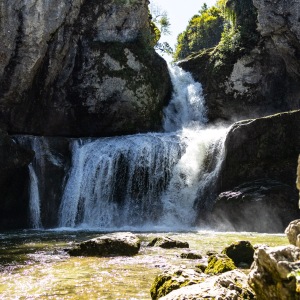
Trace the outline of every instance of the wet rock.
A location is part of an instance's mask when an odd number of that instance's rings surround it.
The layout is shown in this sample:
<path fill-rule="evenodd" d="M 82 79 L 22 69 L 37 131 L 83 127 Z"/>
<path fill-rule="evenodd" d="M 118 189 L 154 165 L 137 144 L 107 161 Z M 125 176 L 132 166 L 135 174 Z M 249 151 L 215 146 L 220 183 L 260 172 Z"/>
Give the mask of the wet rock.
<path fill-rule="evenodd" d="M 151 34 L 147 0 L 121 0 L 87 1 L 76 0 L 69 2 L 43 0 L 33 3 L 4 0 L 0 5 L 0 37 L 1 41 L 0 50 L 0 118 L 7 126 L 9 133 L 58 136 L 107 136 L 149 131 L 161 129 L 162 110 L 171 92 L 171 84 L 166 63 L 154 50 L 150 45 Z"/>
<path fill-rule="evenodd" d="M 245 266 L 245 263 L 248 268 L 249 268 L 252 263 L 254 259 L 253 257 L 254 253 L 254 248 L 249 241 L 238 241 L 234 243 L 233 243 L 222 251 L 222 253 L 226 255 L 233 260 L 234 264 L 239 267 L 241 264 Z"/>
<path fill-rule="evenodd" d="M 213 255 L 208 258 L 208 265 L 204 272 L 207 274 L 214 275 L 230 271 L 236 269 L 236 267 L 232 259 L 227 256 L 227 255 L 222 254 L 220 255 Z"/>
<path fill-rule="evenodd" d="M 255 299 L 255 295 L 247 283 L 247 276 L 243 273 L 237 270 L 233 270 L 223 274 L 210 277 L 201 283 L 189 286 L 183 287 L 168 294 L 160 299 L 165 300 L 178 300 L 183 299 L 188 300 L 197 299 L 201 300 L 208 299 L 216 299 L 220 300 L 235 299 L 239 300 L 246 299 Z"/>
<path fill-rule="evenodd" d="M 189 251 L 187 252 L 181 253 L 180 257 L 184 259 L 201 259 L 202 257 L 201 253 L 200 253 L 193 251 Z"/>
<path fill-rule="evenodd" d="M 300 247 L 300 219 L 299 219 L 292 221 L 288 226 L 285 231 L 285 235 L 286 234 L 288 239 L 291 244 L 296 246 L 299 247 Z"/>
<path fill-rule="evenodd" d="M 155 279 L 152 285 L 150 292 L 152 299 L 159 299 L 164 296 L 173 291 L 182 287 L 195 284 L 203 281 L 207 276 L 207 275 L 199 273 L 191 269 L 183 270 L 179 269 L 177 270 L 168 270 L 163 273 L 158 275 Z"/>
<path fill-rule="evenodd" d="M 175 240 L 169 237 L 155 237 L 148 245 L 148 247 L 154 247 L 152 246 L 159 247 L 168 249 L 173 248 L 189 248 L 189 244 L 187 242 L 183 242 L 178 240 Z"/>
<path fill-rule="evenodd" d="M 29 227 L 28 220 L 28 210 L 29 198 L 28 189 L 29 175 L 28 166 L 33 159 L 34 154 L 33 151 L 27 150 L 15 142 L 5 131 L 0 128 L 0 192 L 1 196 L 0 205 L 0 229 L 12 229 Z"/>
<path fill-rule="evenodd" d="M 290 277 L 290 274 L 300 269 L 300 249 L 292 245 L 287 246 L 273 247 L 272 248 L 260 247 L 255 251 L 254 260 L 249 276 L 249 283 L 255 292 L 258 299 L 264 300 L 275 299 L 300 299 L 299 295 L 296 291 L 296 277 Z"/>
<path fill-rule="evenodd" d="M 131 233 L 113 233 L 79 243 L 76 247 L 68 251 L 71 256 L 124 256 L 130 256 L 135 255 L 139 252 L 140 246 L 140 241 L 138 237 Z"/>

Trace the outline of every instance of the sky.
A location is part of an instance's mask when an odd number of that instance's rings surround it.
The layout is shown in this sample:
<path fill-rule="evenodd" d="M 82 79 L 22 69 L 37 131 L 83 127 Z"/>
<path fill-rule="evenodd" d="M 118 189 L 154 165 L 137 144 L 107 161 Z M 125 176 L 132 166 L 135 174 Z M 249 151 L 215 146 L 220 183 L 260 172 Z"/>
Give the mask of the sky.
<path fill-rule="evenodd" d="M 185 1 L 179 0 L 150 0 L 150 8 L 152 3 L 153 4 L 159 7 L 162 11 L 166 11 L 170 21 L 171 25 L 170 29 L 171 33 L 169 36 L 163 36 L 159 42 L 168 42 L 173 49 L 176 43 L 178 34 L 185 30 L 189 20 L 199 11 L 204 3 L 205 3 L 210 7 L 216 4 L 216 0 L 183 0 Z"/>

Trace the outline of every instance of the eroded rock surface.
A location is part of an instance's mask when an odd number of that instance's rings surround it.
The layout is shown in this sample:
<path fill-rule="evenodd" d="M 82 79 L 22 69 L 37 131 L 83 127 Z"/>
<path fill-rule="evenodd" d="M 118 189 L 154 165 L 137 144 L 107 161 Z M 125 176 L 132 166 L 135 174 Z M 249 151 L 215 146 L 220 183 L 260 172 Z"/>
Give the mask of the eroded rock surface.
<path fill-rule="evenodd" d="M 166 64 L 149 45 L 150 33 L 148 10 L 148 1 L 144 0 L 64 1 L 50 0 L 41 0 L 33 2 L 11 1 L 5 0 L 0 3 L 0 118 L 7 126 L 9 133 L 23 133 L 39 135 L 80 136 L 100 136 L 132 133 L 158 129 L 161 125 L 162 109 L 170 92 L 170 81 Z"/>
<path fill-rule="evenodd" d="M 188 300 L 197 299 L 201 300 L 208 299 L 210 300 L 217 299 L 221 300 L 234 299 L 240 300 L 245 299 L 256 299 L 254 293 L 249 287 L 247 283 L 247 277 L 242 271 L 234 270 L 220 275 L 213 276 L 207 279 L 203 283 L 196 284 L 189 286 L 183 287 L 168 294 L 164 297 L 160 298 L 162 300 L 181 300 L 183 299 Z"/>
<path fill-rule="evenodd" d="M 255 292 L 258 299 L 264 300 L 275 299 L 293 299 L 295 300 L 300 299 L 300 295 L 296 291 L 296 281 L 295 277 L 291 277 L 288 275 L 300 268 L 300 249 L 292 245 L 287 246 L 273 247 L 272 248 L 266 247 L 260 247 L 255 251 L 254 260 L 249 277 L 249 283 Z"/>

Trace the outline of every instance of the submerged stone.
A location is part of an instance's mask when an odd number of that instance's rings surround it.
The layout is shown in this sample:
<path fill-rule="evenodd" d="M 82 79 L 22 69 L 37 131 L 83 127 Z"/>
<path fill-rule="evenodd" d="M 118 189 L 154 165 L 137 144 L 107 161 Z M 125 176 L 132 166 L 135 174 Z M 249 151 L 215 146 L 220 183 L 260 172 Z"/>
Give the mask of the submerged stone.
<path fill-rule="evenodd" d="M 180 257 L 184 259 L 201 259 L 202 257 L 203 256 L 199 253 L 194 251 L 189 251 L 187 252 L 181 253 Z"/>
<path fill-rule="evenodd" d="M 140 241 L 138 237 L 131 233 L 114 233 L 99 237 L 79 243 L 76 247 L 68 251 L 71 256 L 124 256 L 130 256 L 135 255 L 139 252 L 140 246 Z"/>

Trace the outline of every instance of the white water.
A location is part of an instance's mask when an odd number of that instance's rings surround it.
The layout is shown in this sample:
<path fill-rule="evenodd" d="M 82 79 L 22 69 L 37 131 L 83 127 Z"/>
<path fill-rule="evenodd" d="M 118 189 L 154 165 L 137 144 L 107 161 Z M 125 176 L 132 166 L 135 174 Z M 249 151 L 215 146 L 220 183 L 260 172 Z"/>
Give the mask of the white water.
<path fill-rule="evenodd" d="M 207 170 L 207 160 L 214 150 L 216 145 L 225 135 L 225 130 L 213 129 L 204 129 L 206 121 L 206 112 L 201 85 L 193 80 L 190 74 L 175 66 L 170 68 L 170 74 L 175 89 L 170 103 L 164 112 L 164 125 L 165 133 L 153 133 L 111 138 L 103 138 L 92 141 L 76 140 L 73 144 L 73 162 L 62 200 L 59 219 L 59 226 L 65 227 L 103 228 L 110 229 L 124 227 L 148 229 L 159 228 L 166 228 L 170 229 L 190 227 L 196 220 L 195 201 L 200 188 L 210 183 L 214 176 L 212 172 Z"/>

